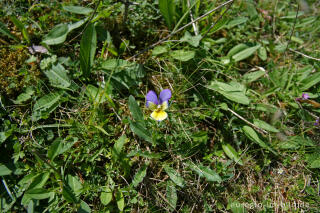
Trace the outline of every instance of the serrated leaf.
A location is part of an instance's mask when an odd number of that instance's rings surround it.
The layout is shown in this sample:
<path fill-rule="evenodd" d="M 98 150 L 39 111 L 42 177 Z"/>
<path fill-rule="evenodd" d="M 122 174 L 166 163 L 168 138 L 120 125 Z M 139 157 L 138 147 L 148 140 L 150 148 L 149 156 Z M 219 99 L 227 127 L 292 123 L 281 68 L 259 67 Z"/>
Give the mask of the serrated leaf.
<path fill-rule="evenodd" d="M 258 119 L 254 119 L 254 125 L 258 126 L 258 127 L 271 132 L 275 132 L 276 133 L 280 131 L 274 127 L 273 126 L 269 124 L 264 121 Z"/>
<path fill-rule="evenodd" d="M 70 203 L 77 203 L 78 201 L 76 197 L 69 186 L 63 186 L 62 194 L 65 200 Z"/>
<path fill-rule="evenodd" d="M 220 183 L 222 180 L 220 176 L 214 171 L 208 167 L 201 165 L 198 166 L 191 162 L 187 162 L 189 163 L 186 163 L 190 169 L 197 173 L 200 177 L 204 177 L 209 181 L 216 182 Z"/>
<path fill-rule="evenodd" d="M 174 211 L 176 207 L 177 201 L 178 199 L 176 189 L 174 183 L 171 181 L 167 181 L 166 192 L 166 198 L 169 203 L 169 209 L 172 211 Z"/>
<path fill-rule="evenodd" d="M 16 104 L 20 104 L 30 99 L 32 98 L 30 97 L 34 94 L 34 90 L 30 87 L 29 86 L 26 90 L 26 92 L 20 94 L 14 102 Z"/>
<path fill-rule="evenodd" d="M 80 42 L 80 67 L 82 72 L 85 77 L 89 77 L 91 71 L 91 67 L 93 64 L 94 59 L 97 45 L 97 37 L 95 28 L 94 24 L 90 23 L 84 32 Z"/>
<path fill-rule="evenodd" d="M 52 29 L 50 31 L 44 38 L 42 42 L 48 45 L 54 45 L 63 43 L 66 39 L 67 35 L 69 31 L 68 24 L 60 24 L 58 25 L 57 25 Z"/>
<path fill-rule="evenodd" d="M 172 181 L 177 185 L 181 187 L 184 187 L 185 183 L 184 179 L 183 179 L 177 171 L 172 168 L 168 166 L 165 166 L 164 169 L 169 176 Z"/>
<path fill-rule="evenodd" d="M 100 200 L 103 205 L 108 205 L 112 200 L 112 195 L 113 197 L 111 189 L 108 187 L 102 192 L 101 192 L 100 196 Z"/>
<path fill-rule="evenodd" d="M 68 6 L 63 6 L 63 9 L 66 11 L 77 14 L 88 15 L 94 11 L 92 8 L 88 8 L 80 6 L 76 6 L 70 5 Z"/>
<path fill-rule="evenodd" d="M 143 114 L 138 104 L 135 99 L 132 95 L 130 95 L 128 105 L 129 105 L 129 109 L 131 113 L 134 120 L 137 121 L 144 122 Z"/>
<path fill-rule="evenodd" d="M 243 163 L 240 157 L 239 156 L 238 152 L 229 144 L 222 144 L 222 147 L 225 153 L 230 159 L 234 160 L 237 164 L 242 165 L 243 165 Z"/>
<path fill-rule="evenodd" d="M 71 83 L 69 77 L 67 76 L 67 72 L 62 65 L 58 63 L 57 65 L 52 65 L 51 69 L 44 72 L 45 74 L 48 78 L 52 86 L 65 89 L 69 87 Z"/>
<path fill-rule="evenodd" d="M 270 151 L 274 154 L 277 155 L 277 153 L 263 141 L 261 140 L 257 134 L 254 129 L 253 129 L 249 126 L 243 126 L 243 128 L 242 128 L 245 134 L 248 138 L 254 142 L 255 142 L 261 146 L 261 147 L 266 149 Z"/>
<path fill-rule="evenodd" d="M 134 133 L 143 139 L 151 143 L 153 142 L 152 138 L 150 134 L 150 131 L 148 130 L 139 122 L 130 121 L 130 128 L 133 132 Z"/>
<path fill-rule="evenodd" d="M 159 8 L 161 13 L 165 19 L 166 22 L 169 28 L 172 28 L 174 24 L 175 18 L 175 1 L 173 0 L 159 0 Z"/>
<path fill-rule="evenodd" d="M 138 183 L 141 183 L 146 175 L 148 165 L 146 164 L 144 164 L 137 172 L 135 175 L 133 180 L 132 183 L 133 186 L 136 187 L 140 184 Z"/>
<path fill-rule="evenodd" d="M 47 95 L 44 96 L 37 100 L 33 108 L 33 111 L 43 111 L 48 109 L 54 105 L 54 104 L 58 103 L 63 94 L 62 90 L 57 92 L 52 92 Z"/>
<path fill-rule="evenodd" d="M 257 46 L 256 44 L 256 46 L 245 49 L 232 56 L 232 59 L 236 62 L 243 60 L 249 57 L 255 53 L 261 46 L 259 43 Z"/>
<path fill-rule="evenodd" d="M 265 61 L 267 58 L 267 51 L 265 47 L 260 47 L 258 50 L 258 55 L 261 60 Z"/>
<path fill-rule="evenodd" d="M 170 52 L 170 56 L 177 60 L 182 61 L 188 61 L 193 58 L 194 58 L 195 54 L 195 52 L 193 51 L 177 50 L 173 50 L 175 51 Z"/>

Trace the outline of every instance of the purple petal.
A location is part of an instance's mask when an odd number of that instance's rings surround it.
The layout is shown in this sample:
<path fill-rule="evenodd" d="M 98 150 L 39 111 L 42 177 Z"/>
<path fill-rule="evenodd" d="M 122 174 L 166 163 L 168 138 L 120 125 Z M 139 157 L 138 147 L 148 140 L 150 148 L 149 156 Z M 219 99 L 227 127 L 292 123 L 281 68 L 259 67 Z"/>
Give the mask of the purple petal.
<path fill-rule="evenodd" d="M 153 91 L 152 90 L 148 92 L 146 96 L 146 102 L 147 100 L 146 105 L 148 108 L 149 106 L 149 102 L 151 102 L 157 105 L 158 105 L 158 99 L 157 94 Z"/>
<path fill-rule="evenodd" d="M 303 100 L 307 100 L 310 96 L 306 93 L 302 93 L 302 98 Z"/>
<path fill-rule="evenodd" d="M 171 90 L 169 89 L 165 89 L 161 91 L 159 96 L 160 102 L 161 105 L 164 101 L 168 101 L 171 97 Z"/>

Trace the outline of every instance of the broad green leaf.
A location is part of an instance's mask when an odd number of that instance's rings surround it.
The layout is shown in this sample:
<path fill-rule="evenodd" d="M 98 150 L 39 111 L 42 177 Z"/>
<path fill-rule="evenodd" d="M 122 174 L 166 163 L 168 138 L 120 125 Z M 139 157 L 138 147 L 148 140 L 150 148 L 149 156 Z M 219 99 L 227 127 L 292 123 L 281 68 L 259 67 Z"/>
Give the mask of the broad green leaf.
<path fill-rule="evenodd" d="M 282 149 L 291 149 L 296 150 L 300 148 L 300 147 L 313 146 L 315 145 L 313 141 L 307 138 L 305 138 L 301 136 L 297 135 L 298 136 L 294 136 L 288 137 L 288 140 L 283 142 L 279 144 L 279 147 Z"/>
<path fill-rule="evenodd" d="M 77 213 L 91 213 L 91 208 L 90 207 L 85 201 L 81 200 L 79 209 L 78 209 Z"/>
<path fill-rule="evenodd" d="M 175 1 L 173 0 L 159 0 L 159 8 L 161 13 L 165 19 L 165 20 L 167 24 L 170 29 L 174 26 L 175 18 Z"/>
<path fill-rule="evenodd" d="M 95 55 L 97 44 L 97 37 L 95 28 L 94 24 L 90 23 L 84 32 L 80 42 L 80 67 L 82 72 L 85 77 L 89 77 L 93 63 Z"/>
<path fill-rule="evenodd" d="M 260 59 L 264 61 L 267 60 L 267 51 L 265 47 L 260 47 L 258 50 L 258 55 Z"/>
<path fill-rule="evenodd" d="M 62 149 L 63 145 L 62 140 L 61 138 L 57 138 L 51 145 L 48 151 L 47 155 L 51 162 L 52 161 L 53 161 L 56 156 L 59 155 Z"/>
<path fill-rule="evenodd" d="M 320 168 L 320 158 L 316 160 L 315 160 L 310 164 L 310 168 Z"/>
<path fill-rule="evenodd" d="M 12 34 L 11 33 L 10 31 L 4 23 L 0 22 L 0 33 L 8 37 L 17 41 L 19 40 L 17 37 Z"/>
<path fill-rule="evenodd" d="M 303 91 L 307 90 L 311 87 L 319 83 L 320 81 L 320 72 L 317 72 L 313 74 L 302 81 L 301 82 L 301 88 L 300 86 L 301 91 Z"/>
<path fill-rule="evenodd" d="M 177 171 L 172 168 L 168 166 L 164 166 L 164 169 L 169 176 L 172 181 L 177 185 L 181 187 L 184 187 L 185 183 L 184 179 L 183 179 Z"/>
<path fill-rule="evenodd" d="M 167 52 L 168 50 L 166 46 L 156 46 L 152 51 L 152 55 L 156 56 Z"/>
<path fill-rule="evenodd" d="M 113 195 L 111 190 L 108 186 L 103 192 L 101 192 L 100 196 L 100 200 L 103 205 L 108 205 L 112 200 Z"/>
<path fill-rule="evenodd" d="M 203 37 L 200 35 L 192 36 L 187 30 L 184 35 L 180 40 L 180 41 L 189 43 L 191 45 L 195 47 L 198 47 L 201 39 Z"/>
<path fill-rule="evenodd" d="M 4 140 L 5 142 L 7 138 L 12 134 L 11 131 L 7 131 L 5 132 L 0 132 L 0 144 L 4 142 Z"/>
<path fill-rule="evenodd" d="M 146 175 L 148 165 L 146 164 L 144 164 L 137 172 L 135 175 L 133 180 L 132 183 L 133 186 L 136 187 L 140 184 L 138 183 L 141 183 Z"/>
<path fill-rule="evenodd" d="M 195 54 L 195 52 L 193 51 L 177 50 L 173 50 L 175 51 L 170 52 L 170 56 L 177 60 L 182 61 L 188 61 L 193 58 L 194 58 Z"/>
<path fill-rule="evenodd" d="M 237 45 L 230 49 L 228 53 L 227 54 L 228 57 L 231 57 L 241 51 L 248 48 L 249 47 L 245 44 L 241 43 Z"/>
<path fill-rule="evenodd" d="M 108 70 L 113 71 L 111 70 L 120 69 L 125 69 L 123 68 L 127 67 L 131 65 L 131 63 L 125 60 L 121 59 L 109 59 L 105 61 L 101 64 L 101 66 L 102 68 Z"/>
<path fill-rule="evenodd" d="M 63 6 L 63 9 L 66 11 L 77 14 L 88 15 L 94 11 L 93 9 L 79 6 L 75 6 L 72 5 L 68 6 Z"/>
<path fill-rule="evenodd" d="M 54 192 L 51 192 L 45 189 L 41 188 L 36 188 L 29 190 L 24 193 L 28 195 L 31 199 L 42 200 L 40 199 L 45 199 L 49 198 L 52 194 Z"/>
<path fill-rule="evenodd" d="M 116 196 L 116 200 L 118 208 L 120 211 L 123 211 L 125 205 L 124 200 L 123 193 L 121 191 L 117 191 Z"/>
<path fill-rule="evenodd" d="M 69 23 L 68 26 L 68 33 L 69 33 L 73 30 L 80 27 L 81 26 L 86 22 L 86 19 L 83 19 L 79 21 L 74 23 Z"/>
<path fill-rule="evenodd" d="M 220 176 L 214 171 L 208 167 L 201 165 L 198 166 L 191 162 L 187 162 L 188 167 L 195 172 L 201 177 L 205 177 L 208 181 L 217 182 L 219 183 L 223 181 L 222 180 Z"/>
<path fill-rule="evenodd" d="M 256 46 L 245 49 L 232 56 L 232 59 L 236 62 L 243 60 L 249 57 L 255 53 L 261 46 L 259 43 L 257 46 L 256 44 Z"/>
<path fill-rule="evenodd" d="M 166 192 L 166 198 L 169 203 L 169 208 L 172 212 L 173 211 L 176 209 L 177 200 L 178 200 L 176 189 L 174 183 L 171 181 L 167 181 Z"/>
<path fill-rule="evenodd" d="M 228 207 L 230 204 L 230 208 L 232 212 L 233 213 L 247 213 L 247 210 L 245 209 L 245 205 L 244 205 L 237 201 L 233 201 L 233 203 L 231 200 L 231 203 L 228 203 Z"/>
<path fill-rule="evenodd" d="M 51 29 L 49 33 L 44 37 L 43 42 L 44 43 L 48 45 L 54 45 L 63 43 L 66 39 L 67 35 L 69 31 L 68 24 L 58 24 L 60 25 L 56 25 L 53 29 Z"/>
<path fill-rule="evenodd" d="M 239 156 L 237 151 L 229 144 L 222 144 L 222 147 L 225 153 L 229 158 L 233 160 L 240 165 L 243 165 L 243 163 L 240 157 Z"/>
<path fill-rule="evenodd" d="M 306 154 L 306 162 L 308 163 L 308 167 L 313 168 L 320 168 L 320 154 L 319 150 L 317 151 L 316 151 L 310 154 Z"/>
<path fill-rule="evenodd" d="M 72 191 L 72 189 L 68 186 L 63 186 L 62 194 L 65 200 L 70 203 L 77 203 L 78 201 L 78 200 L 75 195 Z"/>
<path fill-rule="evenodd" d="M 112 151 L 112 155 L 115 160 L 119 159 L 120 155 L 121 152 L 124 145 L 126 141 L 126 135 L 122 135 L 115 143 Z"/>
<path fill-rule="evenodd" d="M 253 129 L 249 126 L 243 126 L 243 128 L 242 128 L 245 134 L 248 138 L 254 142 L 255 142 L 261 146 L 263 148 L 267 149 L 273 153 L 273 154 L 277 155 L 278 154 L 263 141 L 259 138 L 258 134 L 256 133 L 254 129 Z"/>
<path fill-rule="evenodd" d="M 247 83 L 251 83 L 251 82 L 255 81 L 261 77 L 265 75 L 265 71 L 261 70 L 253 72 L 249 72 L 247 73 L 242 76 L 242 80 Z"/>
<path fill-rule="evenodd" d="M 274 127 L 273 126 L 269 124 L 264 121 L 258 119 L 254 119 L 254 125 L 258 126 L 258 127 L 271 132 L 275 132 L 276 133 L 280 131 Z"/>
<path fill-rule="evenodd" d="M 134 133 L 143 139 L 151 143 L 153 142 L 152 138 L 150 134 L 150 131 L 148 130 L 139 122 L 130 121 L 130 127 L 133 132 Z"/>
<path fill-rule="evenodd" d="M 54 92 L 50 93 L 49 94 L 44 96 L 37 100 L 33 108 L 33 111 L 42 111 L 46 110 L 50 108 L 58 102 L 60 102 L 59 101 L 63 94 L 63 92 L 59 91 L 58 92 Z"/>
<path fill-rule="evenodd" d="M 67 76 L 67 72 L 62 65 L 58 63 L 57 65 L 52 65 L 51 69 L 44 72 L 47 77 L 48 77 L 50 82 L 53 87 L 63 88 L 64 89 L 69 87 L 71 83 L 69 77 Z"/>
<path fill-rule="evenodd" d="M 238 83 L 230 83 L 228 84 L 216 81 L 212 82 L 211 83 L 207 88 L 214 90 L 218 92 L 230 100 L 241 104 L 248 105 L 250 102 L 249 98 L 245 95 L 245 87 L 242 85 Z"/>
<path fill-rule="evenodd" d="M 79 178 L 71 175 L 67 175 L 66 180 L 66 181 L 68 184 L 68 185 L 73 192 L 75 196 L 79 196 L 81 194 L 83 186 L 82 188 L 82 186 L 81 181 L 80 183 Z"/>
<path fill-rule="evenodd" d="M 229 29 L 236 26 L 244 23 L 247 22 L 248 18 L 244 17 L 240 17 L 236 18 L 229 22 L 226 27 Z"/>
<path fill-rule="evenodd" d="M 16 104 L 20 104 L 30 99 L 32 98 L 30 97 L 34 94 L 34 90 L 30 87 L 28 87 L 25 92 L 20 94 L 14 102 Z"/>
<path fill-rule="evenodd" d="M 42 173 L 35 178 L 32 182 L 28 188 L 28 190 L 34 189 L 37 188 L 43 188 L 45 185 L 50 176 L 50 172 L 46 172 Z"/>
<path fill-rule="evenodd" d="M 2 164 L 0 164 L 0 176 L 3 176 L 10 175 L 13 171 L 9 169 L 6 165 Z"/>
<path fill-rule="evenodd" d="M 130 95 L 129 100 L 129 109 L 131 113 L 133 118 L 135 121 L 139 121 L 144 122 L 143 114 L 138 104 L 135 99 L 132 95 Z"/>

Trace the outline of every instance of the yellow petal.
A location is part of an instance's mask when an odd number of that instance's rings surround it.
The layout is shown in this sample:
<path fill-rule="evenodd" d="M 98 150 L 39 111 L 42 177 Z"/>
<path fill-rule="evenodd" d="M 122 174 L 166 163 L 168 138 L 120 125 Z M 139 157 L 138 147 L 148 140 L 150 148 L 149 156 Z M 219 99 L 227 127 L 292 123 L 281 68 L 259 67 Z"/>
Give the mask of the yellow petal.
<path fill-rule="evenodd" d="M 161 110 L 166 110 L 169 106 L 168 105 L 168 101 L 164 101 L 161 105 Z"/>
<path fill-rule="evenodd" d="M 152 112 L 151 116 L 154 120 L 161 121 L 167 118 L 167 116 L 168 116 L 166 112 L 162 110 L 156 110 Z"/>
<path fill-rule="evenodd" d="M 157 109 L 157 105 L 150 101 L 148 103 L 148 108 L 152 110 L 156 110 Z"/>

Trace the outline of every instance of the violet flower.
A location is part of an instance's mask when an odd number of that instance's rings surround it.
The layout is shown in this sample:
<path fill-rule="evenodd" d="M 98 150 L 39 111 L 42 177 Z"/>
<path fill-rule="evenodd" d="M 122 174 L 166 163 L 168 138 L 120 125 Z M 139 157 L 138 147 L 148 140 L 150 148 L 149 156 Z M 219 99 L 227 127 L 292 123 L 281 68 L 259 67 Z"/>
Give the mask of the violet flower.
<path fill-rule="evenodd" d="M 147 108 L 151 109 L 153 112 L 152 111 L 151 116 L 154 120 L 158 121 L 161 121 L 167 118 L 169 116 L 168 115 L 165 111 L 169 106 L 169 101 L 171 97 L 171 90 L 169 89 L 165 89 L 160 92 L 159 99 L 157 95 L 153 90 L 152 92 L 152 90 L 147 93 L 146 98 L 146 104 Z"/>

